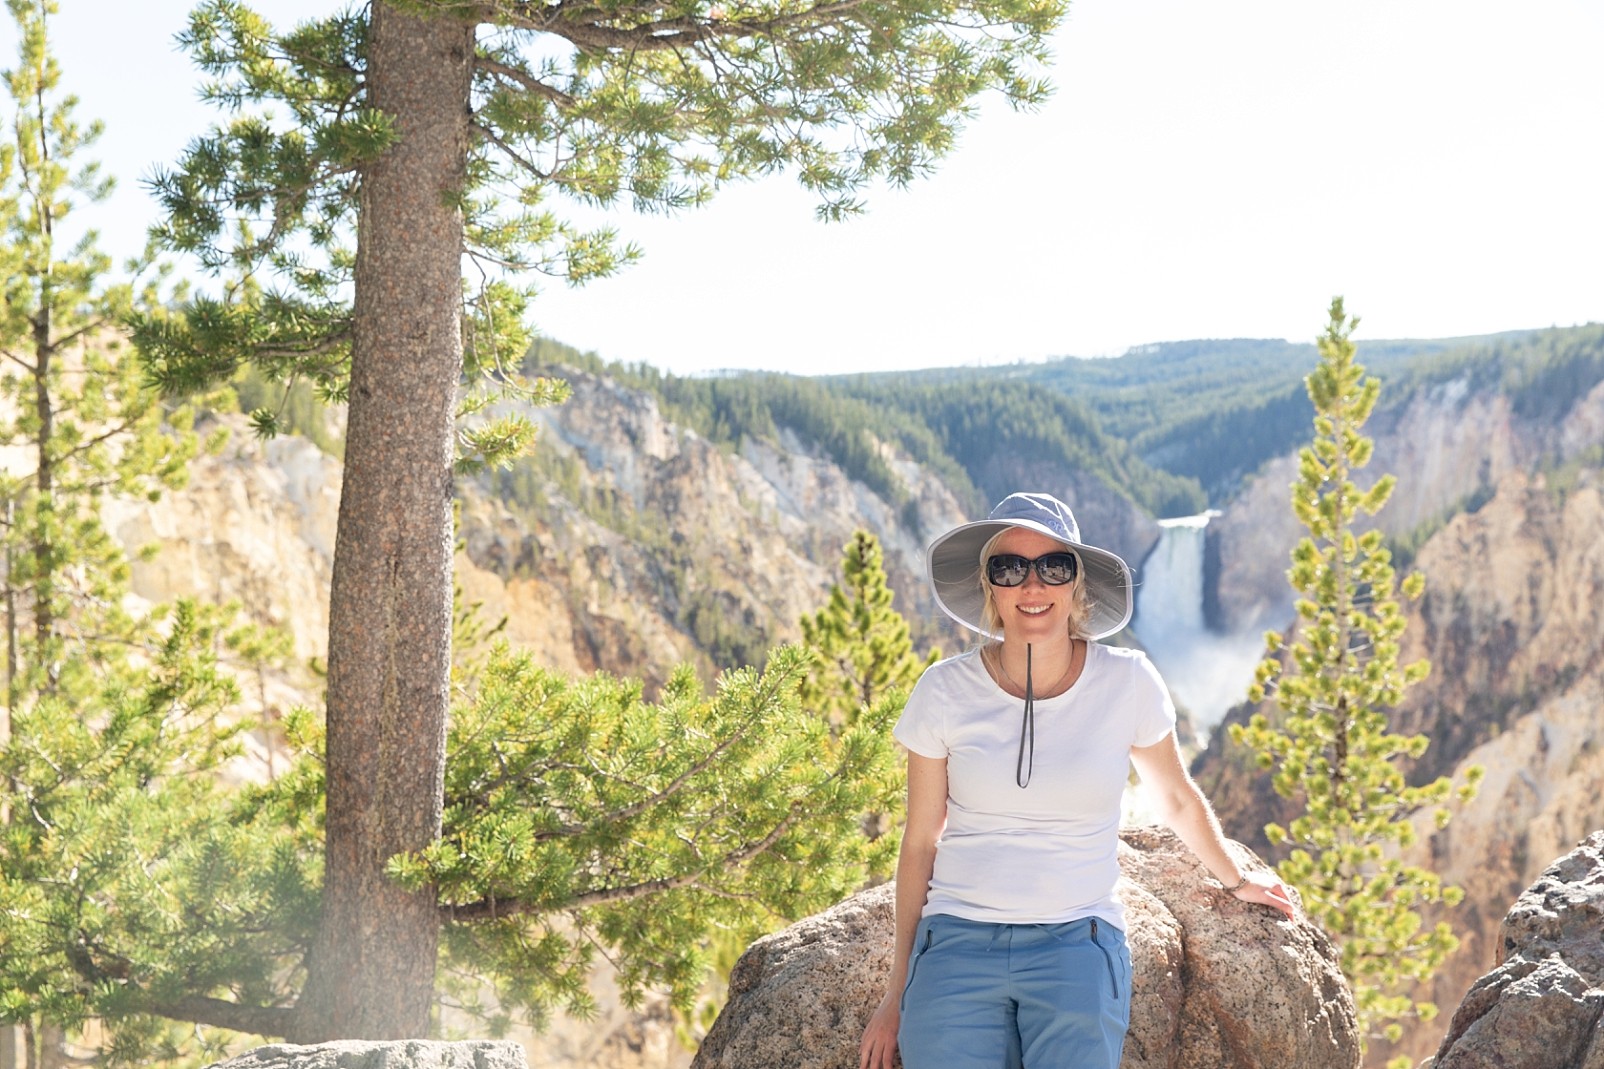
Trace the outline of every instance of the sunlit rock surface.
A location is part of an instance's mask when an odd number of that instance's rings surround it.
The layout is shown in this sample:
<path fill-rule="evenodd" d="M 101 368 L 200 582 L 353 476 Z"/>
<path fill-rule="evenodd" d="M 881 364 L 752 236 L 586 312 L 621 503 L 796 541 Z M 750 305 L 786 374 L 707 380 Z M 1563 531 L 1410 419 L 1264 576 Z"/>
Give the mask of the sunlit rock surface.
<path fill-rule="evenodd" d="M 1123 1069 L 1288 1069 L 1354 1069 L 1360 1060 L 1353 1005 L 1332 945 L 1317 928 L 1226 896 L 1170 832 L 1147 826 L 1123 831 L 1120 858 L 1133 967 L 1132 1023 L 1125 1050 Z M 693 1063 L 694 1069 L 851 1069 L 859 1064 L 858 1046 L 864 1026 L 884 993 L 891 957 L 894 886 L 884 884 L 753 944 L 732 972 L 729 1000 Z"/>
<path fill-rule="evenodd" d="M 1515 903 L 1502 925 L 1497 966 L 1476 982 L 1453 1017 L 1433 1069 L 1599 1069 L 1604 1066 L 1604 1030 L 1601 1026 L 1604 990 L 1604 832 L 1595 832 L 1569 853 L 1551 865 Z"/>
<path fill-rule="evenodd" d="M 233 1058 L 215 1064 L 211 1069 L 528 1069 L 523 1049 L 517 1043 L 482 1041 L 444 1042 L 407 1040 L 403 1041 L 341 1041 L 312 1045 L 270 1045 L 254 1048 Z"/>

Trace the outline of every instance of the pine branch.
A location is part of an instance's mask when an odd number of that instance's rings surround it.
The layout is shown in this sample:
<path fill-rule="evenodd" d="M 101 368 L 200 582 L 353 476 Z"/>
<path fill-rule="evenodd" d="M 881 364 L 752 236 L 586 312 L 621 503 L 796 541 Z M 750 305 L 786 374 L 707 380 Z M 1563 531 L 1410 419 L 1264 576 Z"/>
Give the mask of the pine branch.
<path fill-rule="evenodd" d="M 281 1038 L 292 1034 L 297 1014 L 295 1008 L 249 1006 L 220 999 L 202 996 L 187 996 L 168 1002 L 153 1002 L 147 1008 L 151 1013 L 171 1019 L 224 1028 L 248 1034 Z"/>
<path fill-rule="evenodd" d="M 629 819 L 677 795 L 698 775 L 706 770 L 733 745 L 745 737 L 749 729 L 749 725 L 730 734 L 700 760 L 685 770 L 664 788 L 629 805 L 602 815 L 589 825 L 571 830 L 574 826 L 568 826 L 560 830 L 559 834 L 577 834 L 597 823 L 608 824 Z M 759 695 L 759 702 L 767 702 L 771 695 Z M 536 836 L 537 840 L 545 836 Z"/>
<path fill-rule="evenodd" d="M 442 916 L 453 921 L 464 921 L 586 908 L 613 904 L 699 885 L 702 878 L 702 872 L 693 872 L 638 883 L 583 891 L 559 903 L 539 903 L 520 899 L 504 900 L 489 898 L 462 905 L 441 907 Z M 786 816 L 763 838 L 728 853 L 718 860 L 717 868 L 726 870 L 740 866 L 769 849 L 795 824 L 800 815 L 800 803 L 793 803 Z"/>
<path fill-rule="evenodd" d="M 488 125 L 473 121 L 470 127 L 486 141 L 496 147 L 516 165 L 539 181 L 549 181 L 553 176 L 541 168 L 501 137 Z"/>
<path fill-rule="evenodd" d="M 96 333 L 105 328 L 112 322 L 111 317 L 98 317 L 91 320 L 80 327 L 56 339 L 51 346 L 53 352 L 62 349 L 81 337 Z"/>
<path fill-rule="evenodd" d="M 476 66 L 488 72 L 516 83 L 527 91 L 551 101 L 564 108 L 571 108 L 576 102 L 574 97 L 534 77 L 526 72 L 499 62 L 486 56 L 481 56 L 476 59 Z"/>
<path fill-rule="evenodd" d="M 698 19 L 683 17 L 649 20 L 630 26 L 605 25 L 598 19 L 618 20 L 617 12 L 588 11 L 583 19 L 557 5 L 554 13 L 543 18 L 533 19 L 521 14 L 499 11 L 497 21 L 514 27 L 557 35 L 583 48 L 629 52 L 676 50 L 705 41 L 763 36 L 772 38 L 782 36 L 784 31 L 828 22 L 864 6 L 867 0 L 837 0 L 829 3 L 819 3 L 800 11 L 767 19 Z"/>
<path fill-rule="evenodd" d="M 0 348 L 0 356 L 3 356 L 19 366 L 31 376 L 37 371 L 34 366 L 12 352 L 8 349 Z"/>

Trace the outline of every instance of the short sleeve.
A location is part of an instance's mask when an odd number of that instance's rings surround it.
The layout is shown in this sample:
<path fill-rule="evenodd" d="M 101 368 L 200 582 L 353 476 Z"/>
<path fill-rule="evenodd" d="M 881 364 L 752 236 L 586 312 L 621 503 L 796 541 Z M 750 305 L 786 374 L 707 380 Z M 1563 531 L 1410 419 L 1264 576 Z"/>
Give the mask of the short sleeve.
<path fill-rule="evenodd" d="M 1176 727 L 1176 712 L 1171 695 L 1155 667 L 1144 654 L 1134 656 L 1136 681 L 1130 691 L 1134 703 L 1133 734 L 1133 746 L 1144 747 L 1153 745 L 1161 741 Z"/>
<path fill-rule="evenodd" d="M 900 718 L 892 729 L 894 738 L 912 752 L 928 758 L 945 759 L 949 752 L 945 736 L 945 708 L 947 703 L 943 701 L 938 664 L 926 669 L 909 695 Z"/>

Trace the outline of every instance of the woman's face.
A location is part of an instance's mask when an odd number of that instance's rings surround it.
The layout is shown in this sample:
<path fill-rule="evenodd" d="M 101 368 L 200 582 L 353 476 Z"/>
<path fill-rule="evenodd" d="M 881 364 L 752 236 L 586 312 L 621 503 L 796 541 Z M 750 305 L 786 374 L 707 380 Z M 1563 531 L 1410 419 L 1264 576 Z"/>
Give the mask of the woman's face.
<path fill-rule="evenodd" d="M 1005 639 L 1036 643 L 1051 639 L 1068 640 L 1074 583 L 1050 586 L 1043 583 L 1035 569 L 1031 568 L 1024 583 L 1014 587 L 989 586 Z M 1066 550 L 1065 544 L 1038 532 L 1022 528 L 1012 528 L 999 537 L 991 549 L 991 555 L 1014 554 L 1033 560 L 1045 554 Z"/>

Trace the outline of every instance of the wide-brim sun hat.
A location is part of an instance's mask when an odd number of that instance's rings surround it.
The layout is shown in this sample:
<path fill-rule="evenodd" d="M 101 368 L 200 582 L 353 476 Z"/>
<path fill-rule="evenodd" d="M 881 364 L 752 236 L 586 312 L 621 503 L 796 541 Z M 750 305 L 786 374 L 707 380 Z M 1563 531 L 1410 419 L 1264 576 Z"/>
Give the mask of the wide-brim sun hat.
<path fill-rule="evenodd" d="M 1037 531 L 1074 549 L 1082 561 L 1082 575 L 1077 581 L 1083 584 L 1091 609 L 1083 625 L 1087 638 L 1098 639 L 1117 633 L 1128 623 L 1133 611 L 1131 571 L 1124 560 L 1112 552 L 1082 543 L 1077 522 L 1068 506 L 1049 494 L 1020 492 L 1009 495 L 993 509 L 987 519 L 963 524 L 933 539 L 927 551 L 930 580 L 937 603 L 945 613 L 966 627 L 999 642 L 1003 635 L 989 631 L 982 622 L 985 600 L 979 555 L 989 540 L 1004 530 L 1014 527 Z"/>

